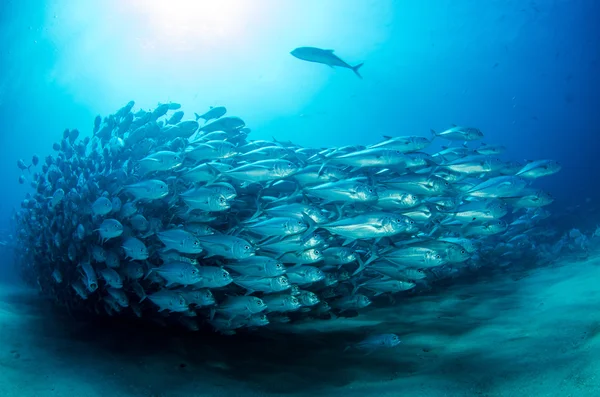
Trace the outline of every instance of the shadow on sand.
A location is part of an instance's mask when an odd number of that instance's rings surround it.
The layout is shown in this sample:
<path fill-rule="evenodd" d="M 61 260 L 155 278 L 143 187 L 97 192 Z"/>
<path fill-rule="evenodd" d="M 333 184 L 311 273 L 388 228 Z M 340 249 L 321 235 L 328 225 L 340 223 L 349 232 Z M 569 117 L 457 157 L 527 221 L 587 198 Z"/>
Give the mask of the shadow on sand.
<path fill-rule="evenodd" d="M 224 336 L 211 332 L 193 332 L 161 328 L 149 323 L 128 319 L 104 318 L 74 319 L 63 309 L 58 309 L 30 290 L 15 290 L 2 298 L 16 312 L 28 315 L 21 331 L 28 334 L 29 342 L 48 352 L 49 358 L 70 363 L 75 368 L 89 368 L 98 376 L 110 376 L 122 382 L 121 388 L 141 396 L 140 390 L 153 390 L 148 396 L 179 396 L 178 392 L 208 385 L 216 389 L 235 385 L 268 394 L 317 394 L 324 390 L 343 387 L 357 381 L 378 382 L 423 375 L 434 375 L 464 382 L 481 381 L 494 374 L 494 368 L 510 368 L 515 362 L 511 343 L 523 342 L 521 337 L 507 338 L 504 346 L 493 346 L 483 343 L 459 351 L 450 348 L 453 340 L 478 334 L 478 328 L 487 327 L 499 313 L 518 309 L 520 303 L 519 290 L 515 282 L 495 282 L 491 279 L 482 283 L 456 285 L 443 293 L 430 293 L 405 297 L 392 308 L 372 310 L 364 315 L 371 319 L 377 318 L 385 323 L 385 327 L 371 327 L 323 333 L 311 331 L 289 334 L 279 334 L 274 332 L 242 333 L 235 336 Z M 397 349 L 369 354 L 343 351 L 346 346 L 373 332 L 394 332 L 400 334 L 404 343 Z M 529 354 L 552 348 L 544 341 L 528 341 Z M 519 366 L 528 365 L 526 358 L 519 358 Z M 512 376 L 509 369 L 505 376 Z"/>

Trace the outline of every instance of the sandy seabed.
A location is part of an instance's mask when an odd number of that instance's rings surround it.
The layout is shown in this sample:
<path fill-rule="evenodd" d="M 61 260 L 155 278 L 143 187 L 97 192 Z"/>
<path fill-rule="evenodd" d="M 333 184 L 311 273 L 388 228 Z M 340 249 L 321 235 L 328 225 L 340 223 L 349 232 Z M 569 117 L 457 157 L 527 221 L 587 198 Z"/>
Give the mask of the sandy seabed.
<path fill-rule="evenodd" d="M 600 396 L 600 258 L 584 260 L 566 260 L 547 268 L 502 274 L 453 285 L 433 293 L 398 299 L 394 307 L 372 310 L 357 317 L 301 324 L 292 329 L 290 335 L 273 334 L 266 338 L 251 336 L 223 337 L 211 334 L 177 333 L 119 322 L 110 324 L 76 321 L 29 289 L 8 284 L 0 287 L 0 397 L 67 396 L 97 397 L 322 396 L 400 396 L 404 397 L 481 396 L 495 397 L 548 396 L 575 397 Z M 404 343 L 395 349 L 367 355 L 343 352 L 345 345 L 369 332 L 397 332 Z"/>

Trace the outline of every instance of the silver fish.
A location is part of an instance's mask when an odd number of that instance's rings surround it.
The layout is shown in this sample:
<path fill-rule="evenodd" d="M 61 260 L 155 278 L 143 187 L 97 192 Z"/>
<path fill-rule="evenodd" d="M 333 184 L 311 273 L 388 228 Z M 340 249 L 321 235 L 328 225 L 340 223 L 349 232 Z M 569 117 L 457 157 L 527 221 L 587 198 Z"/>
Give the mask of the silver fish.
<path fill-rule="evenodd" d="M 249 315 L 256 314 L 265 311 L 267 307 L 262 299 L 252 296 L 228 296 L 223 303 L 220 303 L 215 311 L 229 318 L 240 316 L 246 317 Z"/>
<path fill-rule="evenodd" d="M 262 298 L 267 307 L 267 313 L 279 312 L 279 313 L 295 311 L 301 307 L 301 304 L 297 297 L 286 294 L 273 294 L 269 295 L 266 295 Z"/>
<path fill-rule="evenodd" d="M 378 213 L 365 214 L 333 222 L 321 227 L 332 233 L 338 235 L 345 237 L 350 240 L 389 237 L 404 232 L 416 231 L 415 222 L 408 217 L 391 213 L 377 212 Z"/>
<path fill-rule="evenodd" d="M 483 133 L 479 129 L 470 127 L 455 126 L 451 128 L 438 133 L 433 130 L 431 132 L 434 138 L 438 137 L 449 140 L 454 141 L 469 141 L 478 140 L 483 138 Z"/>
<path fill-rule="evenodd" d="M 107 269 L 102 269 L 99 271 L 100 275 L 110 287 L 117 288 L 123 288 L 123 282 L 121 276 L 114 270 L 110 268 L 105 268 Z"/>
<path fill-rule="evenodd" d="M 103 242 L 121 236 L 123 233 L 123 226 L 118 220 L 114 219 L 105 219 L 98 228 L 97 230 Z"/>
<path fill-rule="evenodd" d="M 254 292 L 273 293 L 281 292 L 290 288 L 288 279 L 284 275 L 275 277 L 268 278 L 245 276 L 236 277 L 233 281 L 235 284 L 244 288 L 250 293 Z"/>
<path fill-rule="evenodd" d="M 214 211 L 224 211 L 230 208 L 231 206 L 224 195 L 207 188 L 193 188 L 179 195 L 191 210 Z"/>
<path fill-rule="evenodd" d="M 110 201 L 107 197 L 100 197 L 93 203 L 91 208 L 94 215 L 103 216 L 108 214 L 113 211 L 111 199 Z"/>
<path fill-rule="evenodd" d="M 541 177 L 554 174 L 558 172 L 562 169 L 562 165 L 556 161 L 552 160 L 537 160 L 539 161 L 534 161 L 527 164 L 514 175 L 524 178 L 533 179 L 539 178 Z"/>
<path fill-rule="evenodd" d="M 138 161 L 138 165 L 139 165 L 143 173 L 147 173 L 159 171 L 167 171 L 175 169 L 181 166 L 183 162 L 182 156 L 177 153 L 169 151 L 158 151 L 149 155 Z"/>
<path fill-rule="evenodd" d="M 236 262 L 228 262 L 225 266 L 235 272 L 245 276 L 260 277 L 266 278 L 275 277 L 285 274 L 286 270 L 282 262 L 272 258 L 264 256 L 254 256 L 242 259 Z"/>
<path fill-rule="evenodd" d="M 157 236 L 166 247 L 167 250 L 174 250 L 182 253 L 193 254 L 198 254 L 202 252 L 200 242 L 196 236 L 182 229 L 172 229 L 157 233 Z"/>
<path fill-rule="evenodd" d="M 352 348 L 368 352 L 369 353 L 375 350 L 385 348 L 392 348 L 398 346 L 401 342 L 399 337 L 395 334 L 383 334 L 371 335 L 367 337 L 361 341 L 357 343 L 347 347 L 345 350 Z"/>
<path fill-rule="evenodd" d="M 129 300 L 127 296 L 123 290 L 119 288 L 108 287 L 107 290 L 108 294 L 114 298 L 115 300 L 119 305 L 119 306 L 124 307 L 124 308 L 129 306 Z"/>
<path fill-rule="evenodd" d="M 184 312 L 189 310 L 189 306 L 187 302 L 181 294 L 175 291 L 167 290 L 161 290 L 148 296 L 148 299 L 156 305 L 158 306 L 160 312 L 167 310 L 174 312 Z"/>
<path fill-rule="evenodd" d="M 359 70 L 363 65 L 363 63 L 353 66 L 350 65 L 335 55 L 334 50 L 326 49 L 322 49 L 314 47 L 299 47 L 290 52 L 292 56 L 305 61 L 324 64 L 332 67 L 336 66 L 352 70 L 358 77 L 362 79 Z"/>
<path fill-rule="evenodd" d="M 192 285 L 201 281 L 201 277 L 200 272 L 197 266 L 183 262 L 169 262 L 157 268 L 151 268 L 146 277 L 152 272 L 158 274 L 167 281 L 166 288 L 175 285 Z"/>
<path fill-rule="evenodd" d="M 205 288 L 210 288 L 208 289 L 225 287 L 233 282 L 231 275 L 226 270 L 219 267 L 213 266 L 199 266 L 198 269 L 200 277 L 200 281 L 194 284 L 193 287 L 198 289 Z"/>
<path fill-rule="evenodd" d="M 156 200 L 164 197 L 168 195 L 169 191 L 167 184 L 165 182 L 158 180 L 147 180 L 141 182 L 129 185 L 124 186 L 124 190 L 130 193 L 134 196 L 134 201 L 138 201 L 143 200 L 143 201 Z"/>
<path fill-rule="evenodd" d="M 147 248 L 142 241 L 132 237 L 123 240 L 122 247 L 126 254 L 126 258 L 130 258 L 134 260 L 144 260 L 149 257 L 149 253 Z"/>
<path fill-rule="evenodd" d="M 290 283 L 300 285 L 300 286 L 315 283 L 324 279 L 326 274 L 320 269 L 315 267 L 309 266 L 301 266 L 297 267 L 291 268 L 286 273 Z"/>
<path fill-rule="evenodd" d="M 272 160 L 264 160 L 240 166 L 225 172 L 226 175 L 238 180 L 250 182 L 261 182 L 287 178 L 295 173 L 298 169 L 297 165 L 289 161 L 283 160 Z"/>
<path fill-rule="evenodd" d="M 216 235 L 197 236 L 196 238 L 202 248 L 207 252 L 208 256 L 218 256 L 230 259 L 234 259 L 238 260 L 248 258 L 254 255 L 256 248 L 250 243 L 242 238 L 226 235 L 214 234 Z"/>

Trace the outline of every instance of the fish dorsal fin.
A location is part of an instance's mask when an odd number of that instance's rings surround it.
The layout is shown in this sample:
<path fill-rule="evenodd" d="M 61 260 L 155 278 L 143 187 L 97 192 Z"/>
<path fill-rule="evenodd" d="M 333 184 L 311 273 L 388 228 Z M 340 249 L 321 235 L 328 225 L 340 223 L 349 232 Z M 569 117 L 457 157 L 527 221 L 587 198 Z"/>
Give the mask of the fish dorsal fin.
<path fill-rule="evenodd" d="M 327 52 L 332 53 L 335 51 L 332 49 L 325 49 L 324 51 Z"/>
<path fill-rule="evenodd" d="M 388 135 L 383 135 L 383 138 L 388 140 L 392 139 L 392 137 Z"/>

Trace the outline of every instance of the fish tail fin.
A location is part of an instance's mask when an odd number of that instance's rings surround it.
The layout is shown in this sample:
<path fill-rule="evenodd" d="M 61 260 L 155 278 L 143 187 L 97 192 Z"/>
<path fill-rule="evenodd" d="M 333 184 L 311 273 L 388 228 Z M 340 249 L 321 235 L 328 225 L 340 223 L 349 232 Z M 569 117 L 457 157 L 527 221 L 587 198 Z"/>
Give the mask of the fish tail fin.
<path fill-rule="evenodd" d="M 256 198 L 255 203 L 257 209 L 255 213 L 246 221 L 253 221 L 259 217 L 262 214 L 263 210 L 261 207 L 260 198 L 260 193 L 261 193 L 260 191 Z"/>
<path fill-rule="evenodd" d="M 359 266 L 354 272 L 351 276 L 355 276 L 364 270 L 366 266 L 364 261 L 363 260 L 359 255 L 357 258 L 357 259 Z"/>
<path fill-rule="evenodd" d="M 362 269 L 366 268 L 369 264 L 375 261 L 380 258 L 380 254 L 375 244 L 372 245 L 374 246 L 372 246 L 369 258 L 362 264 Z"/>
<path fill-rule="evenodd" d="M 364 64 L 365 63 L 361 63 L 351 68 L 354 73 L 361 79 L 363 79 L 363 78 L 359 72 L 359 70 Z"/>
<path fill-rule="evenodd" d="M 353 279 L 353 281 L 351 283 L 353 287 L 351 294 L 352 295 L 356 295 L 356 294 L 358 291 L 365 283 L 357 283 L 359 282 L 355 279 Z"/>
<path fill-rule="evenodd" d="M 156 268 L 150 268 L 147 273 L 144 277 L 143 279 L 146 280 Z"/>
<path fill-rule="evenodd" d="M 198 119 L 203 119 L 204 121 L 204 118 L 200 115 L 196 113 L 194 113 L 196 121 L 200 120 Z"/>
<path fill-rule="evenodd" d="M 432 135 L 432 140 L 438 137 L 439 135 L 434 129 L 430 129 L 430 131 Z"/>
<path fill-rule="evenodd" d="M 319 227 L 314 221 L 314 220 L 307 215 L 303 213 L 301 218 L 305 221 L 308 226 L 307 230 L 303 233 L 302 237 L 305 238 L 309 238 Z"/>

